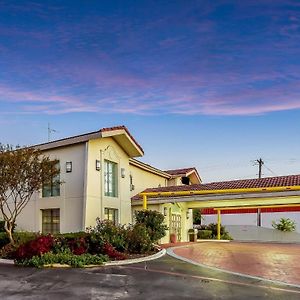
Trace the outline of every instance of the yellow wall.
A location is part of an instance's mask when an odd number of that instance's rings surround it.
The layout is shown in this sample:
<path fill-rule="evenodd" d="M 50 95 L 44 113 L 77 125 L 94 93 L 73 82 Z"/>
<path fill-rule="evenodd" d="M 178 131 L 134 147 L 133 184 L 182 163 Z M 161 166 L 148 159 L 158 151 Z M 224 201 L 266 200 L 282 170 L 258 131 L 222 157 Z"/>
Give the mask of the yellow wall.
<path fill-rule="evenodd" d="M 147 171 L 133 165 L 129 165 L 130 171 L 131 176 L 132 174 L 134 189 L 131 193 L 131 197 L 143 191 L 147 188 L 156 188 L 160 186 L 162 187 L 167 186 L 167 179 L 163 177 Z"/>
<path fill-rule="evenodd" d="M 87 180 L 84 217 L 84 223 L 86 227 L 94 225 L 97 217 L 104 219 L 104 208 L 113 208 L 118 209 L 119 221 L 122 224 L 127 224 L 131 222 L 131 205 L 129 183 L 129 157 L 117 143 L 111 138 L 99 138 L 88 142 Z M 104 195 L 104 160 L 109 160 L 118 164 L 118 197 L 108 197 Z M 96 160 L 101 160 L 101 170 L 97 171 L 95 167 Z M 125 177 L 121 179 L 121 168 L 125 168 Z"/>

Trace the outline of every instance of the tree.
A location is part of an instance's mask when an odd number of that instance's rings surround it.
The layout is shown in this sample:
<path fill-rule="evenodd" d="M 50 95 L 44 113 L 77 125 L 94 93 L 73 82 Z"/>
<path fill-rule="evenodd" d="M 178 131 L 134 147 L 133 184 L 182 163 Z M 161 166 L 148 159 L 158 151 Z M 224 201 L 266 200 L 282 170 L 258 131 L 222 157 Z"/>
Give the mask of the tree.
<path fill-rule="evenodd" d="M 12 233 L 15 226 L 17 217 L 28 203 L 33 194 L 41 189 L 44 184 L 48 186 L 59 173 L 59 169 L 55 168 L 56 161 L 52 161 L 38 150 L 30 147 L 13 149 L 10 145 L 5 146 L 0 144 L 0 208 L 5 225 L 5 230 L 9 238 L 12 245 L 14 245 L 14 241 Z"/>
<path fill-rule="evenodd" d="M 193 224 L 200 225 L 201 225 L 202 218 L 203 218 L 201 214 L 201 210 L 199 209 L 193 209 Z"/>

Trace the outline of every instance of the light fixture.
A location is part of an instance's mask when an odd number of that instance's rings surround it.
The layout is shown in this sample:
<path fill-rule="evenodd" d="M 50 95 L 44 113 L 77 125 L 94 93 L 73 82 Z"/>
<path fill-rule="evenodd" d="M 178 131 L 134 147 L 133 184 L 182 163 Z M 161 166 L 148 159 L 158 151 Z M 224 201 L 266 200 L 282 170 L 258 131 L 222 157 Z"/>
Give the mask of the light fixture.
<path fill-rule="evenodd" d="M 101 163 L 100 160 L 96 160 L 96 162 L 95 166 L 97 171 L 100 171 L 101 167 Z"/>
<path fill-rule="evenodd" d="M 167 217 L 167 209 L 168 211 L 167 207 L 164 207 L 163 213 L 165 217 L 166 215 Z"/>
<path fill-rule="evenodd" d="M 189 219 L 190 215 L 190 211 L 188 209 L 186 213 L 186 218 Z"/>
<path fill-rule="evenodd" d="M 125 168 L 121 168 L 121 177 L 124 178 L 125 178 Z"/>
<path fill-rule="evenodd" d="M 72 171 L 72 162 L 70 161 L 68 162 L 66 162 L 66 173 L 71 173 Z"/>

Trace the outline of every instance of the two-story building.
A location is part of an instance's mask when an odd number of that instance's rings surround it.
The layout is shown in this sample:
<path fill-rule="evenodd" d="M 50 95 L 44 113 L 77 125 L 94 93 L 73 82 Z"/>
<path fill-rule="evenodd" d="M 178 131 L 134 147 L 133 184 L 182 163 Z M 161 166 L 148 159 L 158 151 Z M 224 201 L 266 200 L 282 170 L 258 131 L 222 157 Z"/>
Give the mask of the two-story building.
<path fill-rule="evenodd" d="M 201 179 L 195 168 L 167 171 L 163 171 L 137 160 L 136 157 L 142 157 L 144 153 L 143 149 L 132 136 L 124 125 L 111 128 L 104 128 L 98 131 L 49 142 L 33 146 L 42 151 L 44 155 L 48 156 L 52 159 L 58 160 L 57 166 L 60 170 L 59 181 L 55 178 L 50 186 L 45 186 L 40 192 L 34 195 L 17 220 L 18 230 L 49 232 L 73 232 L 85 230 L 87 227 L 95 225 L 96 218 L 107 219 L 123 224 L 133 223 L 131 197 L 150 187 L 163 187 L 176 184 L 201 183 Z M 187 214 L 175 204 L 173 214 L 180 216 Z M 152 207 L 161 210 L 166 215 L 164 208 Z M 181 235 L 182 226 L 177 223 Z"/>

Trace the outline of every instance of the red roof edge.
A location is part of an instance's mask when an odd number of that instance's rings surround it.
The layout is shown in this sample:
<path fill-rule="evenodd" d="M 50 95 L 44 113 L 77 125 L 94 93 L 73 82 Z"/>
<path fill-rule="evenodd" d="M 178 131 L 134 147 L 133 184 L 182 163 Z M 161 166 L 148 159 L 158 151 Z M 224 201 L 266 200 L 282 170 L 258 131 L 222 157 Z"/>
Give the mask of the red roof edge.
<path fill-rule="evenodd" d="M 128 135 L 133 141 L 141 151 L 144 155 L 144 151 L 143 149 L 133 136 L 131 134 L 125 125 L 119 125 L 121 126 L 108 127 L 100 129 L 101 134 L 102 132 L 106 132 L 118 130 L 125 130 L 125 131 Z"/>

